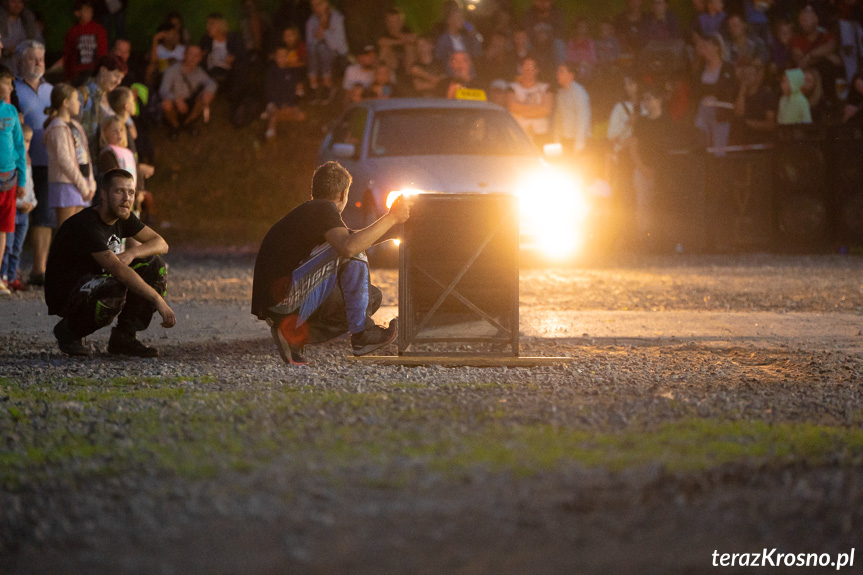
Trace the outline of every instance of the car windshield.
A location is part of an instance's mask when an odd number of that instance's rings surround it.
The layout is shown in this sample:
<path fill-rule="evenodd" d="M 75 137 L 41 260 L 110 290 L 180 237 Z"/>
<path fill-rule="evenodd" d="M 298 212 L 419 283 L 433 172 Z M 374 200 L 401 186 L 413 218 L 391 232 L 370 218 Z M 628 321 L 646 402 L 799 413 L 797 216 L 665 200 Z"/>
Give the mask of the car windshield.
<path fill-rule="evenodd" d="M 512 156 L 537 155 L 537 150 L 519 126 L 509 114 L 501 110 L 465 109 L 416 109 L 379 112 L 375 115 L 368 154 L 373 157 L 431 155 L 459 155 Z"/>

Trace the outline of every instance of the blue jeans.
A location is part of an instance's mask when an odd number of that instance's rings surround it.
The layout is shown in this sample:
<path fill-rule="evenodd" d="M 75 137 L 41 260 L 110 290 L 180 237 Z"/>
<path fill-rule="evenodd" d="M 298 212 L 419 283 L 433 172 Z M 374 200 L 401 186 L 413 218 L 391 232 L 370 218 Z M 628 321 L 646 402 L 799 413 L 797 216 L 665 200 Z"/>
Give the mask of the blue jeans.
<path fill-rule="evenodd" d="M 11 281 L 17 280 L 17 275 L 24 243 L 29 226 L 29 213 L 21 213 L 20 211 L 16 213 L 15 222 L 15 231 L 6 234 L 6 245 L 2 260 L 2 267 L 0 267 L 0 276 Z"/>
<path fill-rule="evenodd" d="M 303 337 L 305 344 L 323 343 L 346 333 L 359 333 L 375 325 L 371 317 L 379 308 L 382 302 L 382 292 L 375 286 L 370 284 L 369 268 L 367 262 L 359 259 L 351 259 L 339 265 L 337 281 L 328 295 L 306 321 L 307 327 Z M 279 325 L 291 316 L 296 317 L 296 312 L 284 315 L 271 308 L 270 317 Z"/>
<path fill-rule="evenodd" d="M 336 58 L 336 54 L 325 41 L 313 41 L 309 47 L 308 54 L 308 76 L 315 77 L 319 76 L 324 78 L 328 78 L 332 76 L 334 63 Z"/>

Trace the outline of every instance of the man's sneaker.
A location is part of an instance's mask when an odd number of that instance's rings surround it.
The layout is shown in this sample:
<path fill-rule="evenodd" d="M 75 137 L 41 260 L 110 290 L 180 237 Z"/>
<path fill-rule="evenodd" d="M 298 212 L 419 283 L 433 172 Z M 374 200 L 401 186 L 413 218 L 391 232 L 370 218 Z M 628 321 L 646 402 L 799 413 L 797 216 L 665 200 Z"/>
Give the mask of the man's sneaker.
<path fill-rule="evenodd" d="M 6 282 L 2 280 L 0 280 L 0 296 L 9 296 L 12 294 L 8 286 L 7 288 Z"/>
<path fill-rule="evenodd" d="M 70 333 L 66 327 L 65 320 L 61 320 L 52 330 L 58 342 L 59 349 L 65 354 L 71 356 L 82 357 L 91 356 L 91 349 L 83 343 L 83 338 L 76 338 Z"/>
<path fill-rule="evenodd" d="M 362 332 L 351 335 L 351 344 L 353 353 L 356 357 L 368 354 L 389 344 L 396 338 L 397 332 L 397 319 L 393 318 L 386 329 L 379 326 L 367 329 Z"/>
<path fill-rule="evenodd" d="M 32 286 L 44 286 L 45 281 L 44 272 L 39 274 L 31 274 L 28 279 L 27 283 Z"/>
<path fill-rule="evenodd" d="M 134 336 L 130 337 L 121 334 L 114 329 L 109 340 L 108 347 L 108 354 L 121 355 L 150 358 L 159 356 L 159 351 L 152 347 L 146 345 L 141 342 Z"/>
<path fill-rule="evenodd" d="M 284 362 L 291 365 L 309 365 L 308 359 L 304 356 L 302 347 L 295 347 L 290 345 L 284 337 L 277 325 L 271 325 L 271 335 L 279 353 Z"/>

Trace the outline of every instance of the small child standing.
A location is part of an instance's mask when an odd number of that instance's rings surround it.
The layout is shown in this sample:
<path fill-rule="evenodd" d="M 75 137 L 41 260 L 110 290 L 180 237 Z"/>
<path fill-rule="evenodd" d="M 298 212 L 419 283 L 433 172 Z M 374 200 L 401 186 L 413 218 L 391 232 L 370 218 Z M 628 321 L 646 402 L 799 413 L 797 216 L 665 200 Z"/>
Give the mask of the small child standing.
<path fill-rule="evenodd" d="M 24 243 L 29 226 L 29 213 L 37 206 L 32 175 L 30 157 L 27 153 L 27 168 L 25 191 L 24 198 L 17 198 L 15 222 L 15 230 L 6 234 L 6 246 L 0 269 L 0 275 L 9 288 L 14 291 L 28 291 L 29 287 L 27 283 L 21 281 L 18 277 L 19 264 Z M 28 153 L 33 136 L 33 131 L 31 127 L 25 124 L 22 128 L 25 149 Z"/>
<path fill-rule="evenodd" d="M 25 183 L 28 172 L 27 165 L 27 157 L 22 128 L 17 109 L 8 102 L 12 94 L 14 75 L 7 67 L 0 65 L 0 254 L 5 253 L 7 233 L 15 232 L 16 208 L 16 200 L 25 196 Z M 4 282 L 0 281 L 0 296 L 11 294 Z"/>
<path fill-rule="evenodd" d="M 94 5 L 93 0 L 76 0 L 74 7 L 74 13 L 77 23 L 72 26 L 66 34 L 63 51 L 63 69 L 67 82 L 79 85 L 85 82 L 85 76 L 95 73 L 97 61 L 108 52 L 107 33 L 101 25 L 93 21 L 94 11 Z"/>
<path fill-rule="evenodd" d="M 298 78 L 295 68 L 291 66 L 291 52 L 285 45 L 279 45 L 274 52 L 274 61 L 267 73 L 265 90 L 267 101 L 265 116 L 267 122 L 266 139 L 270 140 L 276 136 L 276 127 L 279 122 L 286 121 L 297 122 L 305 119 L 305 115 L 299 108 L 296 93 Z"/>

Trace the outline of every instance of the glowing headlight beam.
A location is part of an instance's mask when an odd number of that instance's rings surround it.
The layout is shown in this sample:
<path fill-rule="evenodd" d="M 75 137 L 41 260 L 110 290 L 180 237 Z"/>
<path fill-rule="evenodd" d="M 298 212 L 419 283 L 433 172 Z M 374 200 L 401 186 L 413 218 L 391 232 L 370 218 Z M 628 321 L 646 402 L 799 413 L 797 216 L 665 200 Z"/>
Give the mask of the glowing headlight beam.
<path fill-rule="evenodd" d="M 583 242 L 584 224 L 589 212 L 589 206 L 581 186 L 575 179 L 549 168 L 538 172 L 525 179 L 517 189 L 520 209 L 520 219 L 522 234 L 528 237 L 544 255 L 557 259 L 573 255 L 580 247 Z"/>
<path fill-rule="evenodd" d="M 403 196 L 408 197 L 418 195 L 422 193 L 422 191 L 417 189 L 407 188 L 407 189 L 392 191 L 387 195 L 385 202 L 386 209 L 389 210 L 392 206 L 395 201 L 398 197 Z"/>

